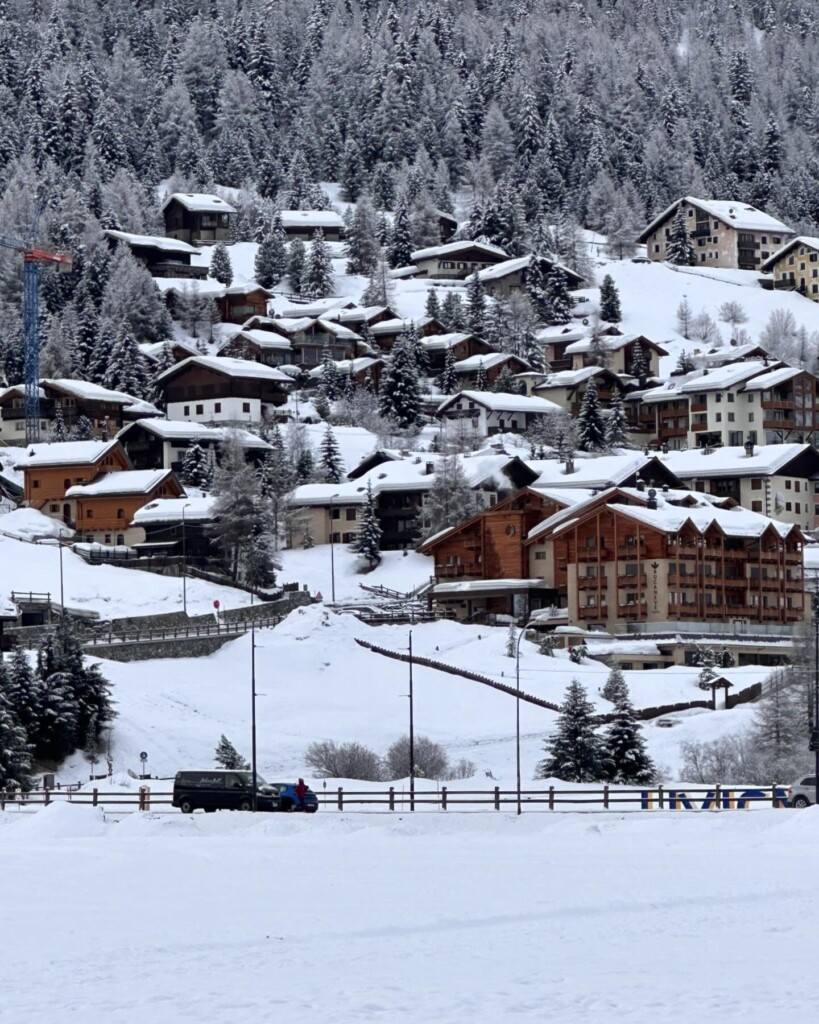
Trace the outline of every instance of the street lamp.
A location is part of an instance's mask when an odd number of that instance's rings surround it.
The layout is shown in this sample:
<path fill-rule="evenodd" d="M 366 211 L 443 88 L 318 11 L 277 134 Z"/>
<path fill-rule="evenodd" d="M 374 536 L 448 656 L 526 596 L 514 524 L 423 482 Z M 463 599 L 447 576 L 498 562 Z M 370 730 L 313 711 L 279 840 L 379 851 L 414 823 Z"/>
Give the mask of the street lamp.
<path fill-rule="evenodd" d="M 256 683 L 255 636 L 255 621 L 252 610 L 254 593 L 251 588 L 250 595 L 251 619 L 251 678 L 252 700 L 251 710 L 252 748 L 252 809 L 255 814 L 257 810 L 257 740 L 256 717 L 256 692 L 255 687 Z"/>
<path fill-rule="evenodd" d="M 334 563 L 334 547 L 333 510 L 333 499 L 339 496 L 338 491 L 329 498 L 329 515 L 330 537 L 331 569 L 331 598 L 333 605 L 335 602 L 335 586 Z"/>
<path fill-rule="evenodd" d="M 410 769 L 410 810 L 415 811 L 415 775 L 416 771 L 415 764 L 414 735 L 414 710 L 413 687 L 413 664 L 412 641 L 412 629 L 409 633 L 409 743 Z"/>
<path fill-rule="evenodd" d="M 185 509 L 192 504 L 188 502 L 182 505 L 182 570 L 183 592 L 183 614 L 187 615 L 186 582 L 186 530 Z"/>
<path fill-rule="evenodd" d="M 520 645 L 527 628 L 531 627 L 533 623 L 529 622 L 520 629 L 517 638 L 515 651 L 516 665 L 516 795 L 517 815 L 522 814 L 521 799 L 521 765 L 520 742 Z"/>

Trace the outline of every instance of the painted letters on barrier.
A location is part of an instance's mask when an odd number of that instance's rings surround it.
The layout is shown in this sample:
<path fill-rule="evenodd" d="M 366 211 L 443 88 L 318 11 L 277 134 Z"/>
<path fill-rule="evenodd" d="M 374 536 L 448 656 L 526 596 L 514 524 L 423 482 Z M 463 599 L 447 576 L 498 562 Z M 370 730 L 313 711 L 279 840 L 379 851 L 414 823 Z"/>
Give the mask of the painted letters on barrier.
<path fill-rule="evenodd" d="M 698 798 L 693 796 L 689 797 L 684 790 L 666 790 L 664 795 L 669 810 L 719 810 L 748 809 L 752 803 L 772 802 L 772 793 L 759 789 L 751 789 L 739 791 L 724 789 L 707 791 L 704 798 L 698 804 Z M 659 809 L 659 790 L 643 790 L 641 794 L 641 809 L 647 810 Z M 785 789 L 777 787 L 774 792 L 777 807 L 787 807 L 787 794 Z"/>

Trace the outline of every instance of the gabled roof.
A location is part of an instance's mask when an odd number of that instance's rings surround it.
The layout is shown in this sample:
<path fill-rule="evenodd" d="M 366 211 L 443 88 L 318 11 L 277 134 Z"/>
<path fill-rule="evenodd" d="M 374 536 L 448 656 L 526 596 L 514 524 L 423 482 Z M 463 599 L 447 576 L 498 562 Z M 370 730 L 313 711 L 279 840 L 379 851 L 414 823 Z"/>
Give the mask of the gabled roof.
<path fill-rule="evenodd" d="M 245 330 L 243 329 L 222 341 L 218 347 L 219 353 L 239 339 L 248 341 L 260 349 L 285 351 L 289 353 L 292 349 L 291 341 L 272 331 L 259 329 Z"/>
<path fill-rule="evenodd" d="M 780 474 L 793 461 L 805 456 L 812 469 L 807 471 L 811 477 L 819 471 L 819 452 L 809 444 L 799 443 L 786 443 L 774 445 L 755 446 L 753 455 L 748 456 L 743 446 L 736 446 L 680 451 L 670 451 L 657 458 L 682 480 L 701 479 L 714 476 L 730 477 L 770 476 Z"/>
<path fill-rule="evenodd" d="M 809 372 L 803 369 L 784 366 L 756 376 L 745 385 L 742 391 L 749 392 L 769 389 L 787 381 Z"/>
<path fill-rule="evenodd" d="M 316 318 L 325 316 L 329 311 L 354 307 L 355 304 L 348 299 L 337 297 L 327 297 L 322 299 L 315 299 L 303 304 L 296 304 L 279 312 L 282 317 L 296 319 L 305 317 Z"/>
<path fill-rule="evenodd" d="M 563 412 L 562 408 L 557 404 L 545 399 L 510 394 L 469 390 L 464 390 L 446 398 L 436 410 L 439 415 L 462 398 L 468 401 L 472 401 L 490 411 L 509 412 L 523 412 L 537 415 Z"/>
<path fill-rule="evenodd" d="M 15 459 L 14 464 L 16 468 L 23 469 L 65 465 L 80 466 L 89 466 L 97 463 L 113 450 L 121 447 L 117 438 L 107 441 L 95 440 L 56 442 L 35 444 L 19 449 L 20 454 Z M 130 462 L 122 451 L 127 461 Z"/>
<path fill-rule="evenodd" d="M 790 250 L 800 245 L 819 253 L 819 237 L 802 235 L 793 238 L 773 253 L 769 258 L 762 262 L 760 269 L 764 272 L 772 268 L 782 257 L 787 255 Z"/>
<path fill-rule="evenodd" d="M 590 366 L 575 370 L 568 370 L 538 375 L 542 378 L 541 383 L 535 386 L 534 391 L 568 387 L 574 387 L 594 377 L 610 377 L 619 382 L 619 376 L 606 368 L 598 366 Z"/>
<path fill-rule="evenodd" d="M 216 195 L 195 193 L 173 193 L 165 199 L 162 205 L 163 212 L 169 204 L 175 200 L 188 210 L 192 212 L 211 212 L 236 213 L 236 209 L 223 199 Z"/>
<path fill-rule="evenodd" d="M 381 322 L 370 327 L 370 331 L 375 338 L 383 335 L 398 334 L 405 332 L 415 325 L 416 330 L 436 323 L 434 318 L 426 316 L 419 316 L 421 317 L 402 319 L 398 318 Z"/>
<path fill-rule="evenodd" d="M 760 360 L 726 364 L 722 366 L 690 374 L 677 385 L 680 392 L 687 394 L 721 390 L 745 383 L 753 377 L 775 368 L 778 364 L 771 365 Z"/>
<path fill-rule="evenodd" d="M 165 236 L 152 236 L 135 234 L 113 229 L 105 229 L 103 234 L 112 239 L 124 242 L 130 246 L 152 248 L 170 252 L 189 254 L 198 254 L 200 250 L 186 242 Z"/>
<path fill-rule="evenodd" d="M 73 379 L 42 379 L 41 384 L 47 390 L 51 388 L 61 393 L 86 401 L 95 401 L 121 405 L 125 407 L 134 406 L 141 404 L 147 405 L 158 413 L 158 409 L 143 400 L 123 392 L 108 389 L 92 382 Z"/>
<path fill-rule="evenodd" d="M 637 341 L 641 342 L 648 347 L 653 349 L 660 355 L 664 356 L 669 354 L 667 349 L 643 335 L 602 336 L 599 340 L 600 348 L 604 351 L 617 351 Z M 568 344 L 565 350 L 566 355 L 591 352 L 595 341 L 591 338 L 585 338 Z"/>
<path fill-rule="evenodd" d="M 322 228 L 340 229 L 344 227 L 344 222 L 342 216 L 334 210 L 284 210 L 280 213 L 282 224 L 285 229 L 302 227 L 315 229 Z"/>
<path fill-rule="evenodd" d="M 452 333 L 434 335 L 421 339 L 420 343 L 423 350 L 430 352 L 437 351 L 446 351 L 464 342 L 471 340 L 481 341 L 473 333 L 464 333 L 454 332 Z"/>
<path fill-rule="evenodd" d="M 138 494 L 148 494 L 173 476 L 173 469 L 165 470 L 133 470 L 103 474 L 93 481 L 85 484 L 71 486 L 66 492 L 66 497 L 86 498 Z"/>
<path fill-rule="evenodd" d="M 534 256 L 530 254 L 525 256 L 508 259 L 496 264 L 492 267 L 477 272 L 477 276 L 482 283 L 501 280 L 506 277 L 527 270 Z M 571 268 L 550 257 L 542 257 L 554 268 L 560 269 L 571 282 L 583 282 L 583 277 Z"/>
<path fill-rule="evenodd" d="M 477 248 L 488 255 L 508 258 L 508 253 L 499 247 L 480 241 L 461 240 L 417 250 L 411 254 L 411 259 L 415 261 L 451 255 Z"/>
<path fill-rule="evenodd" d="M 278 369 L 255 361 L 219 356 L 200 356 L 190 357 L 170 367 L 158 376 L 156 380 L 160 381 L 169 379 L 194 366 L 201 366 L 228 377 L 235 378 L 259 379 L 275 382 L 292 384 L 292 378 Z"/>
<path fill-rule="evenodd" d="M 582 457 L 577 453 L 572 459 L 573 471 L 567 474 L 565 462 L 555 460 L 527 460 L 530 467 L 538 472 L 538 478 L 532 486 L 536 489 L 589 488 L 603 489 L 624 485 L 631 477 L 638 476 L 644 480 L 655 479 L 659 483 L 666 483 L 680 486 L 680 482 L 671 469 L 653 455 L 632 452 L 624 455 L 606 455 Z"/>
<path fill-rule="evenodd" d="M 169 292 L 174 292 L 180 295 L 190 294 L 202 297 L 221 298 L 231 295 L 248 295 L 259 291 L 268 297 L 273 295 L 272 291 L 265 288 L 255 281 L 241 282 L 235 282 L 228 286 L 212 278 L 167 278 L 155 277 L 151 279 L 163 295 Z"/>
<path fill-rule="evenodd" d="M 638 241 L 644 242 L 659 226 L 676 213 L 681 203 L 687 203 L 704 211 L 711 217 L 720 221 L 737 230 L 754 231 L 768 231 L 780 234 L 792 234 L 792 229 L 777 219 L 750 205 L 739 201 L 721 200 L 704 200 L 689 196 L 685 196 L 670 205 L 649 224 L 638 237 Z"/>
<path fill-rule="evenodd" d="M 531 365 L 525 360 L 512 354 L 500 352 L 488 352 L 467 357 L 454 363 L 454 370 L 456 374 L 476 374 L 482 365 L 485 370 L 489 370 L 507 363 L 511 360 L 514 360 L 523 366 L 529 367 Z"/>
<path fill-rule="evenodd" d="M 217 443 L 225 440 L 228 435 L 235 437 L 243 448 L 270 449 L 270 445 L 260 437 L 249 431 L 239 428 L 215 427 L 192 421 L 179 421 L 156 418 L 137 420 L 122 429 L 116 436 L 120 439 L 127 438 L 128 434 L 138 428 L 144 429 L 165 441 L 178 442 L 182 441 L 199 440 Z"/>
<path fill-rule="evenodd" d="M 209 495 L 204 497 L 161 498 L 151 502 L 137 510 L 132 519 L 132 525 L 141 526 L 157 523 L 174 522 L 181 522 L 184 508 L 185 522 L 198 521 L 207 521 L 213 518 L 213 506 L 215 502 L 215 496 Z"/>
<path fill-rule="evenodd" d="M 341 376 L 354 375 L 366 371 L 377 365 L 383 365 L 384 360 L 378 357 L 363 356 L 352 359 L 335 361 L 335 365 L 336 369 Z M 322 364 L 311 369 L 308 374 L 310 377 L 319 378 L 324 374 L 324 366 Z"/>

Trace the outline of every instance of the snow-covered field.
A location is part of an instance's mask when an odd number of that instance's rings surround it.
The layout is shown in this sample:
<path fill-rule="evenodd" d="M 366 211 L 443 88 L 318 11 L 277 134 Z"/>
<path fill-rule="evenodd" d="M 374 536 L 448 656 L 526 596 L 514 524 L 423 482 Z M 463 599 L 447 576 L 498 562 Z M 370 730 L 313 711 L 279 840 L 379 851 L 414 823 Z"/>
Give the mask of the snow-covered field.
<path fill-rule="evenodd" d="M 8 884 L 0 904 L 0 931 L 12 945 L 0 1015 L 9 1024 L 59 1020 L 64 1024 L 258 1024 L 261 1020 L 286 1024 L 541 1022 L 560 1024 L 655 1024 L 678 1021 L 806 1024 L 816 1018 L 809 978 L 813 977 L 819 892 L 805 880 L 819 837 L 819 811 L 780 811 L 620 815 L 485 814 L 260 816 L 240 815 L 132 815 L 118 824 L 105 823 L 99 810 L 57 805 L 34 815 L 0 814 L 0 851 Z"/>

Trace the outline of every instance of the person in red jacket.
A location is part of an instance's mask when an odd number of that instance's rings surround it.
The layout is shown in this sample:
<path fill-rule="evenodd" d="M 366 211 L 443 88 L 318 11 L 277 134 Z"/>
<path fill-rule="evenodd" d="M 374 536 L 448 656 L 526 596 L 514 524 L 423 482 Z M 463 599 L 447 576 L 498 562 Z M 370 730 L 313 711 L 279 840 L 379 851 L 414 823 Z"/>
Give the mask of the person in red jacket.
<path fill-rule="evenodd" d="M 308 789 L 304 782 L 303 778 L 299 778 L 296 786 L 295 787 L 295 792 L 299 800 L 299 802 L 302 808 L 304 807 L 304 798 Z"/>

